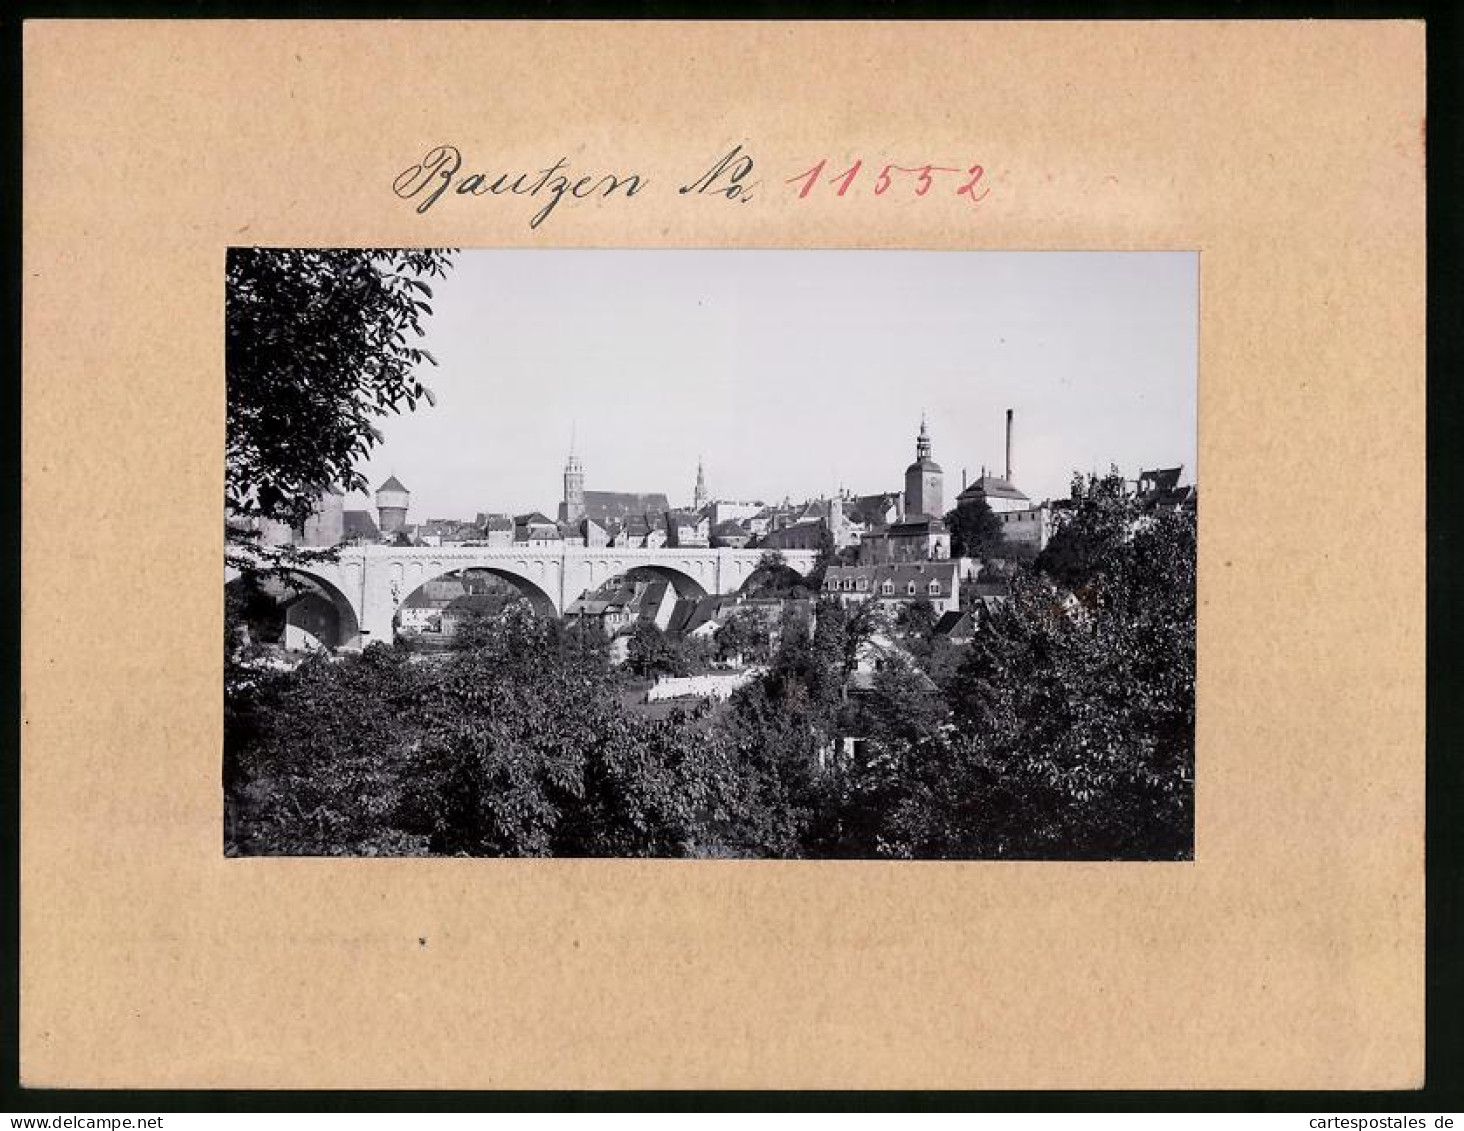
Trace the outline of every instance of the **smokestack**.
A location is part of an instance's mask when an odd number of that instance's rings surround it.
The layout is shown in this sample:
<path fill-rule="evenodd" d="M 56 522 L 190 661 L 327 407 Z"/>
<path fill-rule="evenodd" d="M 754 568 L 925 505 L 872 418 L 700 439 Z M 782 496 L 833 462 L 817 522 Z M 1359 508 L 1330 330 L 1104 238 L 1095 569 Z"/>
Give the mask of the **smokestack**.
<path fill-rule="evenodd" d="M 967 472 L 965 468 L 962 468 L 962 488 L 964 492 L 967 487 Z"/>
<path fill-rule="evenodd" d="M 1005 477 L 1008 482 L 1013 482 L 1012 435 L 1013 437 L 1013 410 L 1009 409 L 1006 412 L 1006 462 Z"/>

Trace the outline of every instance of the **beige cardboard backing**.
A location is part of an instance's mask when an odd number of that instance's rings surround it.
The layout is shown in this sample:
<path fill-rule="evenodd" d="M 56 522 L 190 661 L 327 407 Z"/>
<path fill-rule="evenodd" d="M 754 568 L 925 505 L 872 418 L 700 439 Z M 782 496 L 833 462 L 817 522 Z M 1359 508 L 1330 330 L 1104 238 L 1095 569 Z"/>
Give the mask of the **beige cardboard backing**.
<path fill-rule="evenodd" d="M 1418 1085 L 1422 1079 L 1424 692 L 1424 30 L 1421 24 L 517 25 L 42 22 L 25 29 L 22 1061 L 28 1084 L 96 1086 L 1371 1087 Z M 250 243 L 340 245 L 1201 249 L 1202 258 L 1198 860 L 1181 865 L 224 860 L 219 829 L 223 249 Z M 390 193 L 391 179 L 439 141 L 459 145 L 469 168 L 535 170 L 565 154 L 579 167 L 642 172 L 653 185 L 632 204 L 564 206 L 536 233 L 515 200 L 446 198 L 424 218 Z M 780 182 L 823 157 L 987 167 L 990 195 L 978 208 L 944 191 L 921 201 L 821 195 L 801 203 Z M 736 141 L 756 157 L 763 198 L 743 207 L 673 191 Z"/>

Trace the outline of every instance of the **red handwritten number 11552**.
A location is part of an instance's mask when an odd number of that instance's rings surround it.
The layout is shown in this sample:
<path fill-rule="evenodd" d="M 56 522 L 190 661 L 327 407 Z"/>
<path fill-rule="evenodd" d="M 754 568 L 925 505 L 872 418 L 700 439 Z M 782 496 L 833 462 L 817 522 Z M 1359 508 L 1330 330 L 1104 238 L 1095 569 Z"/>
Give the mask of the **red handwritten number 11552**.
<path fill-rule="evenodd" d="M 964 174 L 965 180 L 956 191 L 956 195 L 968 197 L 974 204 L 988 196 L 989 189 L 978 187 L 984 176 L 982 165 L 973 165 L 963 171 L 958 167 L 938 167 L 930 164 L 905 168 L 891 163 L 885 165 L 874 180 L 873 193 L 877 196 L 883 195 L 898 181 L 904 181 L 909 177 L 914 177 L 914 196 L 923 197 L 929 193 L 935 182 L 935 174 Z M 827 168 L 827 159 L 823 159 L 803 173 L 787 179 L 784 183 L 792 184 L 803 183 L 797 198 L 804 199 L 810 195 Z M 844 197 L 865 167 L 861 158 L 855 161 L 850 167 L 829 177 L 825 184 L 836 186 L 835 196 Z"/>

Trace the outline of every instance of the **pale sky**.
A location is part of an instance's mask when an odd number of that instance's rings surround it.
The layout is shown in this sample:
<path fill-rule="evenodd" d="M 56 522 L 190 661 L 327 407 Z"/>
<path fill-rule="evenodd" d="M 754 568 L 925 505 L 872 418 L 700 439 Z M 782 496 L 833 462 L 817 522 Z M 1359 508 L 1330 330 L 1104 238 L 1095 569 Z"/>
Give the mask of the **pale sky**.
<path fill-rule="evenodd" d="M 441 363 L 423 372 L 438 404 L 377 422 L 386 438 L 363 468 L 374 489 L 393 473 L 412 491 L 410 521 L 471 517 L 479 511 L 556 513 L 572 430 L 589 489 L 666 493 L 673 506 L 689 505 L 700 455 L 713 498 L 803 501 L 845 487 L 860 495 L 902 488 L 923 409 L 952 506 L 964 467 L 974 479 L 983 465 L 1001 473 L 1005 409 L 1015 409 L 1014 480 L 1033 500 L 1065 496 L 1072 472 L 1185 465 L 1185 482 L 1195 482 L 1199 256 L 1193 253 L 1004 252 L 475 250 L 459 252 L 448 279 L 437 282 L 425 345 Z M 375 508 L 357 494 L 346 505 Z"/>

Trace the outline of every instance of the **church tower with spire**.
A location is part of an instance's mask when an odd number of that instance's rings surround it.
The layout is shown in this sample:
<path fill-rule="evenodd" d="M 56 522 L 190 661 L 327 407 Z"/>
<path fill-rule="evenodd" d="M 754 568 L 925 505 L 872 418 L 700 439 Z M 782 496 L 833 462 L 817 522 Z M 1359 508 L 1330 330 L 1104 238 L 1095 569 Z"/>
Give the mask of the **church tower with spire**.
<path fill-rule="evenodd" d="M 699 511 L 710 501 L 705 481 L 703 462 L 699 456 L 696 482 L 693 499 L 693 509 Z"/>
<path fill-rule="evenodd" d="M 585 501 L 584 470 L 576 454 L 574 438 L 572 433 L 570 450 L 563 474 L 563 500 L 560 507 L 560 520 L 566 522 L 577 522 L 586 515 Z"/>
<path fill-rule="evenodd" d="M 943 469 L 932 459 L 932 446 L 925 417 L 922 413 L 920 430 L 916 443 L 916 460 L 906 469 L 904 499 L 906 520 L 911 519 L 918 515 L 926 515 L 937 518 L 943 517 Z"/>

